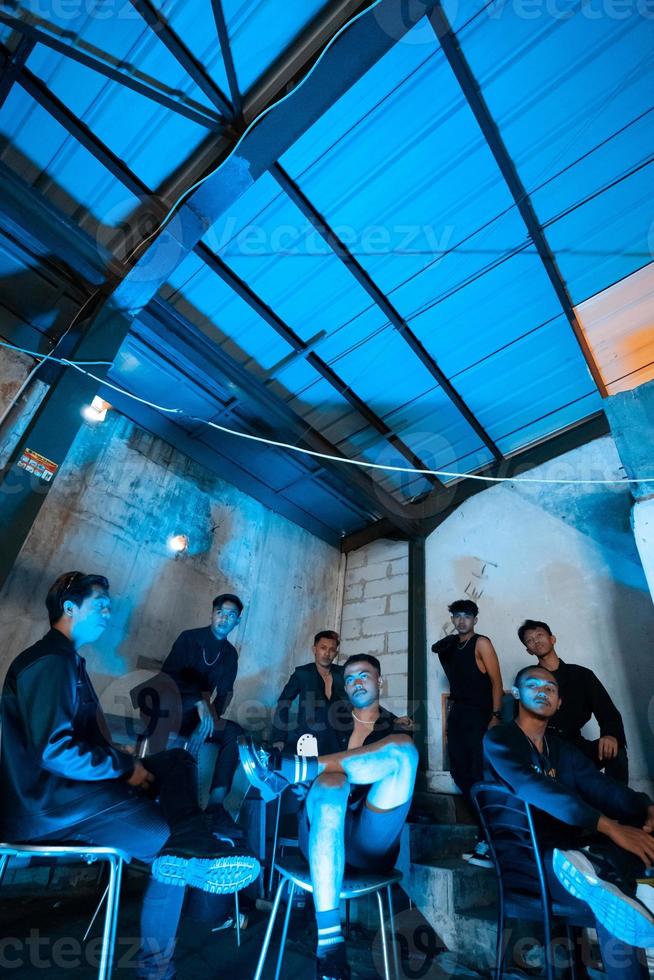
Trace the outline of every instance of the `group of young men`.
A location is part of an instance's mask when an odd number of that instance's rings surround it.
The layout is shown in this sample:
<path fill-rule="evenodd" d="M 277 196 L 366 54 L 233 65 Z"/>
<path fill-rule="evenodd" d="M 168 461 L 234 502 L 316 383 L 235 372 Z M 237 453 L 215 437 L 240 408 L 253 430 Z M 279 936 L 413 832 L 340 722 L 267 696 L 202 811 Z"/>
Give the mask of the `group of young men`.
<path fill-rule="evenodd" d="M 146 719 L 147 754 L 141 758 L 113 747 L 79 649 L 99 638 L 111 618 L 109 586 L 104 576 L 72 572 L 57 578 L 46 598 L 51 630 L 12 662 L 3 685 L 0 763 L 0 836 L 12 841 L 73 840 L 117 846 L 152 867 L 142 909 L 138 977 L 168 979 L 175 976 L 173 953 L 185 886 L 226 895 L 251 883 L 260 871 L 257 859 L 228 833 L 232 823 L 223 806 L 238 764 L 266 801 L 293 785 L 303 800 L 298 814 L 300 847 L 310 867 L 317 926 L 316 975 L 320 980 L 346 980 L 350 975 L 341 928 L 338 900 L 346 866 L 377 870 L 393 866 L 412 799 L 418 762 L 409 718 L 398 718 L 379 703 L 383 680 L 379 659 L 369 654 L 354 655 L 338 666 L 339 634 L 327 629 L 315 635 L 312 661 L 295 669 L 276 703 L 270 749 L 264 747 L 223 716 L 233 694 L 239 658 L 227 637 L 238 624 L 244 607 L 238 596 L 224 593 L 214 599 L 210 626 L 182 632 L 156 678 L 136 688 L 132 697 Z M 608 976 L 625 980 L 647 977 L 637 948 L 654 944 L 654 920 L 645 875 L 654 862 L 654 803 L 626 787 L 626 747 L 620 717 L 601 684 L 588 669 L 562 663 L 554 649 L 555 640 L 546 624 L 527 620 L 518 635 L 539 663 L 520 672 L 512 692 L 519 705 L 516 719 L 500 725 L 503 690 L 499 661 L 489 638 L 474 633 L 478 607 L 464 599 L 450 607 L 455 632 L 434 646 L 449 679 L 452 705 L 448 720 L 448 742 L 453 776 L 464 795 L 486 772 L 550 817 L 544 832 L 553 891 L 565 889 L 593 909 Z M 197 748 L 208 740 L 219 745 L 206 811 L 197 804 Z M 602 731 L 597 743 L 583 742 L 580 729 L 594 713 Z M 480 843 L 472 859 L 478 863 L 486 858 Z M 622 783 L 600 772 L 610 767 Z"/>

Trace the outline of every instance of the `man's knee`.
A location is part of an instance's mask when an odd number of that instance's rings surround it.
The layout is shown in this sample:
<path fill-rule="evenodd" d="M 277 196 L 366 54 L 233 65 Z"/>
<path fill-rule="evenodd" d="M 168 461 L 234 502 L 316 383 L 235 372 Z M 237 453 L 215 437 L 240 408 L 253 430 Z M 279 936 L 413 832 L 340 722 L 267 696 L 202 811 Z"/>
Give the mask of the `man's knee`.
<path fill-rule="evenodd" d="M 315 779 L 308 794 L 306 804 L 310 820 L 316 810 L 332 809 L 345 810 L 349 793 L 350 785 L 345 775 L 340 773 L 323 773 Z"/>
<path fill-rule="evenodd" d="M 389 747 L 391 755 L 395 762 L 398 770 L 414 776 L 417 770 L 419 758 L 418 752 L 413 741 L 409 735 L 397 733 L 389 737 Z"/>

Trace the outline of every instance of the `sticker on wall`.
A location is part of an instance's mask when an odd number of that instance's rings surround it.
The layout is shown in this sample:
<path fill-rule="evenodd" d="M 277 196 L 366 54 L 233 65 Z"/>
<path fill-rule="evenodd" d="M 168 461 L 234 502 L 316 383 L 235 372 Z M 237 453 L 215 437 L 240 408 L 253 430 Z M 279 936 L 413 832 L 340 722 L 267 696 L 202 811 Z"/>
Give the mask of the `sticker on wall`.
<path fill-rule="evenodd" d="M 26 447 L 17 463 L 18 467 L 46 482 L 50 482 L 54 476 L 58 468 L 58 464 L 34 451 Z"/>

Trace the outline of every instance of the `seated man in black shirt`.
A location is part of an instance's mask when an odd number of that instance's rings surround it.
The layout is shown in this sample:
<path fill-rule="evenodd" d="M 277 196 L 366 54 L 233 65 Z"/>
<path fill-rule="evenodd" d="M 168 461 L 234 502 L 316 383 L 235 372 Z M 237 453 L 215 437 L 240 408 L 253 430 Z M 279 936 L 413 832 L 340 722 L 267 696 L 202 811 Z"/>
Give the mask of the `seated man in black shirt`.
<path fill-rule="evenodd" d="M 298 735 L 313 735 L 317 741 L 318 753 L 326 751 L 329 738 L 329 712 L 331 707 L 343 699 L 345 695 L 343 684 L 343 668 L 335 663 L 340 643 L 338 633 L 332 630 L 322 630 L 315 635 L 313 647 L 314 661 L 297 667 L 282 690 L 274 714 L 272 736 L 273 747 L 281 750 L 286 747 L 295 752 Z M 289 717 L 292 704 L 298 698 L 297 722 L 292 726 Z"/>
<path fill-rule="evenodd" d="M 220 745 L 213 773 L 207 810 L 223 818 L 222 803 L 229 789 L 238 764 L 237 736 L 243 732 L 239 725 L 221 717 L 231 701 L 238 667 L 237 651 L 226 638 L 240 622 L 243 604 L 238 595 L 220 594 L 213 600 L 211 622 L 209 626 L 184 631 L 178 636 L 161 668 L 161 674 L 140 685 L 132 692 L 132 696 L 144 714 L 151 716 L 150 744 L 164 748 L 172 731 L 186 741 L 188 751 L 196 758 L 201 745 L 206 741 Z"/>
<path fill-rule="evenodd" d="M 392 868 L 397 856 L 400 836 L 411 804 L 418 760 L 417 750 L 399 719 L 380 705 L 379 696 L 382 680 L 379 659 L 367 654 L 352 655 L 344 664 L 344 683 L 347 698 L 333 726 L 334 744 L 332 753 L 313 758 L 276 752 L 268 753 L 246 737 L 239 739 L 241 762 L 251 783 L 258 787 L 264 798 L 273 798 L 289 785 L 304 782 L 312 783 L 298 821 L 300 847 L 310 866 L 317 925 L 317 977 L 344 980 L 351 976 L 346 960 L 339 910 L 339 897 L 346 863 L 354 868 L 381 871 Z"/>
<path fill-rule="evenodd" d="M 562 704 L 549 726 L 550 731 L 571 742 L 608 775 L 620 782 L 628 785 L 628 762 L 624 729 L 621 716 L 607 691 L 591 669 L 580 665 L 569 664 L 561 660 L 555 649 L 556 639 L 547 624 L 541 621 L 526 620 L 518 630 L 519 638 L 529 653 L 537 658 L 539 664 L 553 673 L 557 681 Z M 600 738 L 593 741 L 584 738 L 581 733 L 582 728 L 594 715 L 600 730 Z"/>
<path fill-rule="evenodd" d="M 51 587 L 45 600 L 52 629 L 40 640 L 18 656 L 9 667 L 2 692 L 2 736 L 0 754 L 0 839 L 14 842 L 77 841 L 93 845 L 115 847 L 152 866 L 142 905 L 141 940 L 137 977 L 166 980 L 174 976 L 172 958 L 185 884 L 215 894 L 228 894 L 247 886 L 259 873 L 259 862 L 244 848 L 219 842 L 210 832 L 197 803 L 197 766 L 188 752 L 177 749 L 140 760 L 113 747 L 107 736 L 107 724 L 78 648 L 99 638 L 110 621 L 111 607 L 107 578 L 74 571 L 59 577 Z"/>
<path fill-rule="evenodd" d="M 589 905 L 596 919 L 597 931 L 607 976 L 616 980 L 646 980 L 649 971 L 634 947 L 654 946 L 654 888 L 643 880 L 654 859 L 654 805 L 651 800 L 602 774 L 575 746 L 550 733 L 548 723 L 562 703 L 554 674 L 539 666 L 523 668 L 516 677 L 512 694 L 519 702 L 518 716 L 513 722 L 490 729 L 484 737 L 486 778 L 502 783 L 535 808 L 537 833 L 544 856 L 552 898 L 571 904 L 565 890 Z M 587 854 L 575 849 L 589 845 Z"/>

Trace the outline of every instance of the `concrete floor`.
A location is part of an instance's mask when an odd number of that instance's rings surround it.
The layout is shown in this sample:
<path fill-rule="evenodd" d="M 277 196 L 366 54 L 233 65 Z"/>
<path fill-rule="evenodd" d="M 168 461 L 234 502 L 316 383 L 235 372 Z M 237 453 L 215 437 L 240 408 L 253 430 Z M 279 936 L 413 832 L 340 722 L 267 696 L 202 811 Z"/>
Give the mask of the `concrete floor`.
<path fill-rule="evenodd" d="M 37 897 L 4 896 L 0 913 L 0 976 L 28 980 L 72 980 L 90 980 L 96 975 L 92 957 L 97 954 L 100 923 L 96 920 L 90 938 L 83 947 L 81 942 L 97 899 L 84 891 L 77 895 L 66 892 L 48 891 Z M 268 919 L 268 911 L 249 909 L 250 923 L 238 949 L 234 929 L 211 933 L 212 922 L 200 921 L 196 916 L 207 911 L 193 904 L 183 912 L 176 955 L 178 980 L 214 979 L 247 980 L 253 976 Z M 446 980 L 451 977 L 476 979 L 470 971 L 459 969 L 453 954 L 437 952 L 434 936 L 416 911 L 407 909 L 396 914 L 402 959 L 401 978 L 426 978 L 430 980 Z M 307 909 L 294 909 L 282 972 L 282 977 L 296 980 L 312 980 L 315 976 L 314 944 L 315 936 L 312 909 L 310 904 Z M 129 880 L 122 896 L 117 956 L 114 978 L 134 978 L 136 945 L 125 938 L 138 935 L 138 918 L 142 883 Z M 382 975 L 381 949 L 378 931 L 355 923 L 348 944 L 348 956 L 354 980 L 375 980 Z M 272 980 L 279 943 L 279 930 L 274 937 L 264 978 Z"/>

